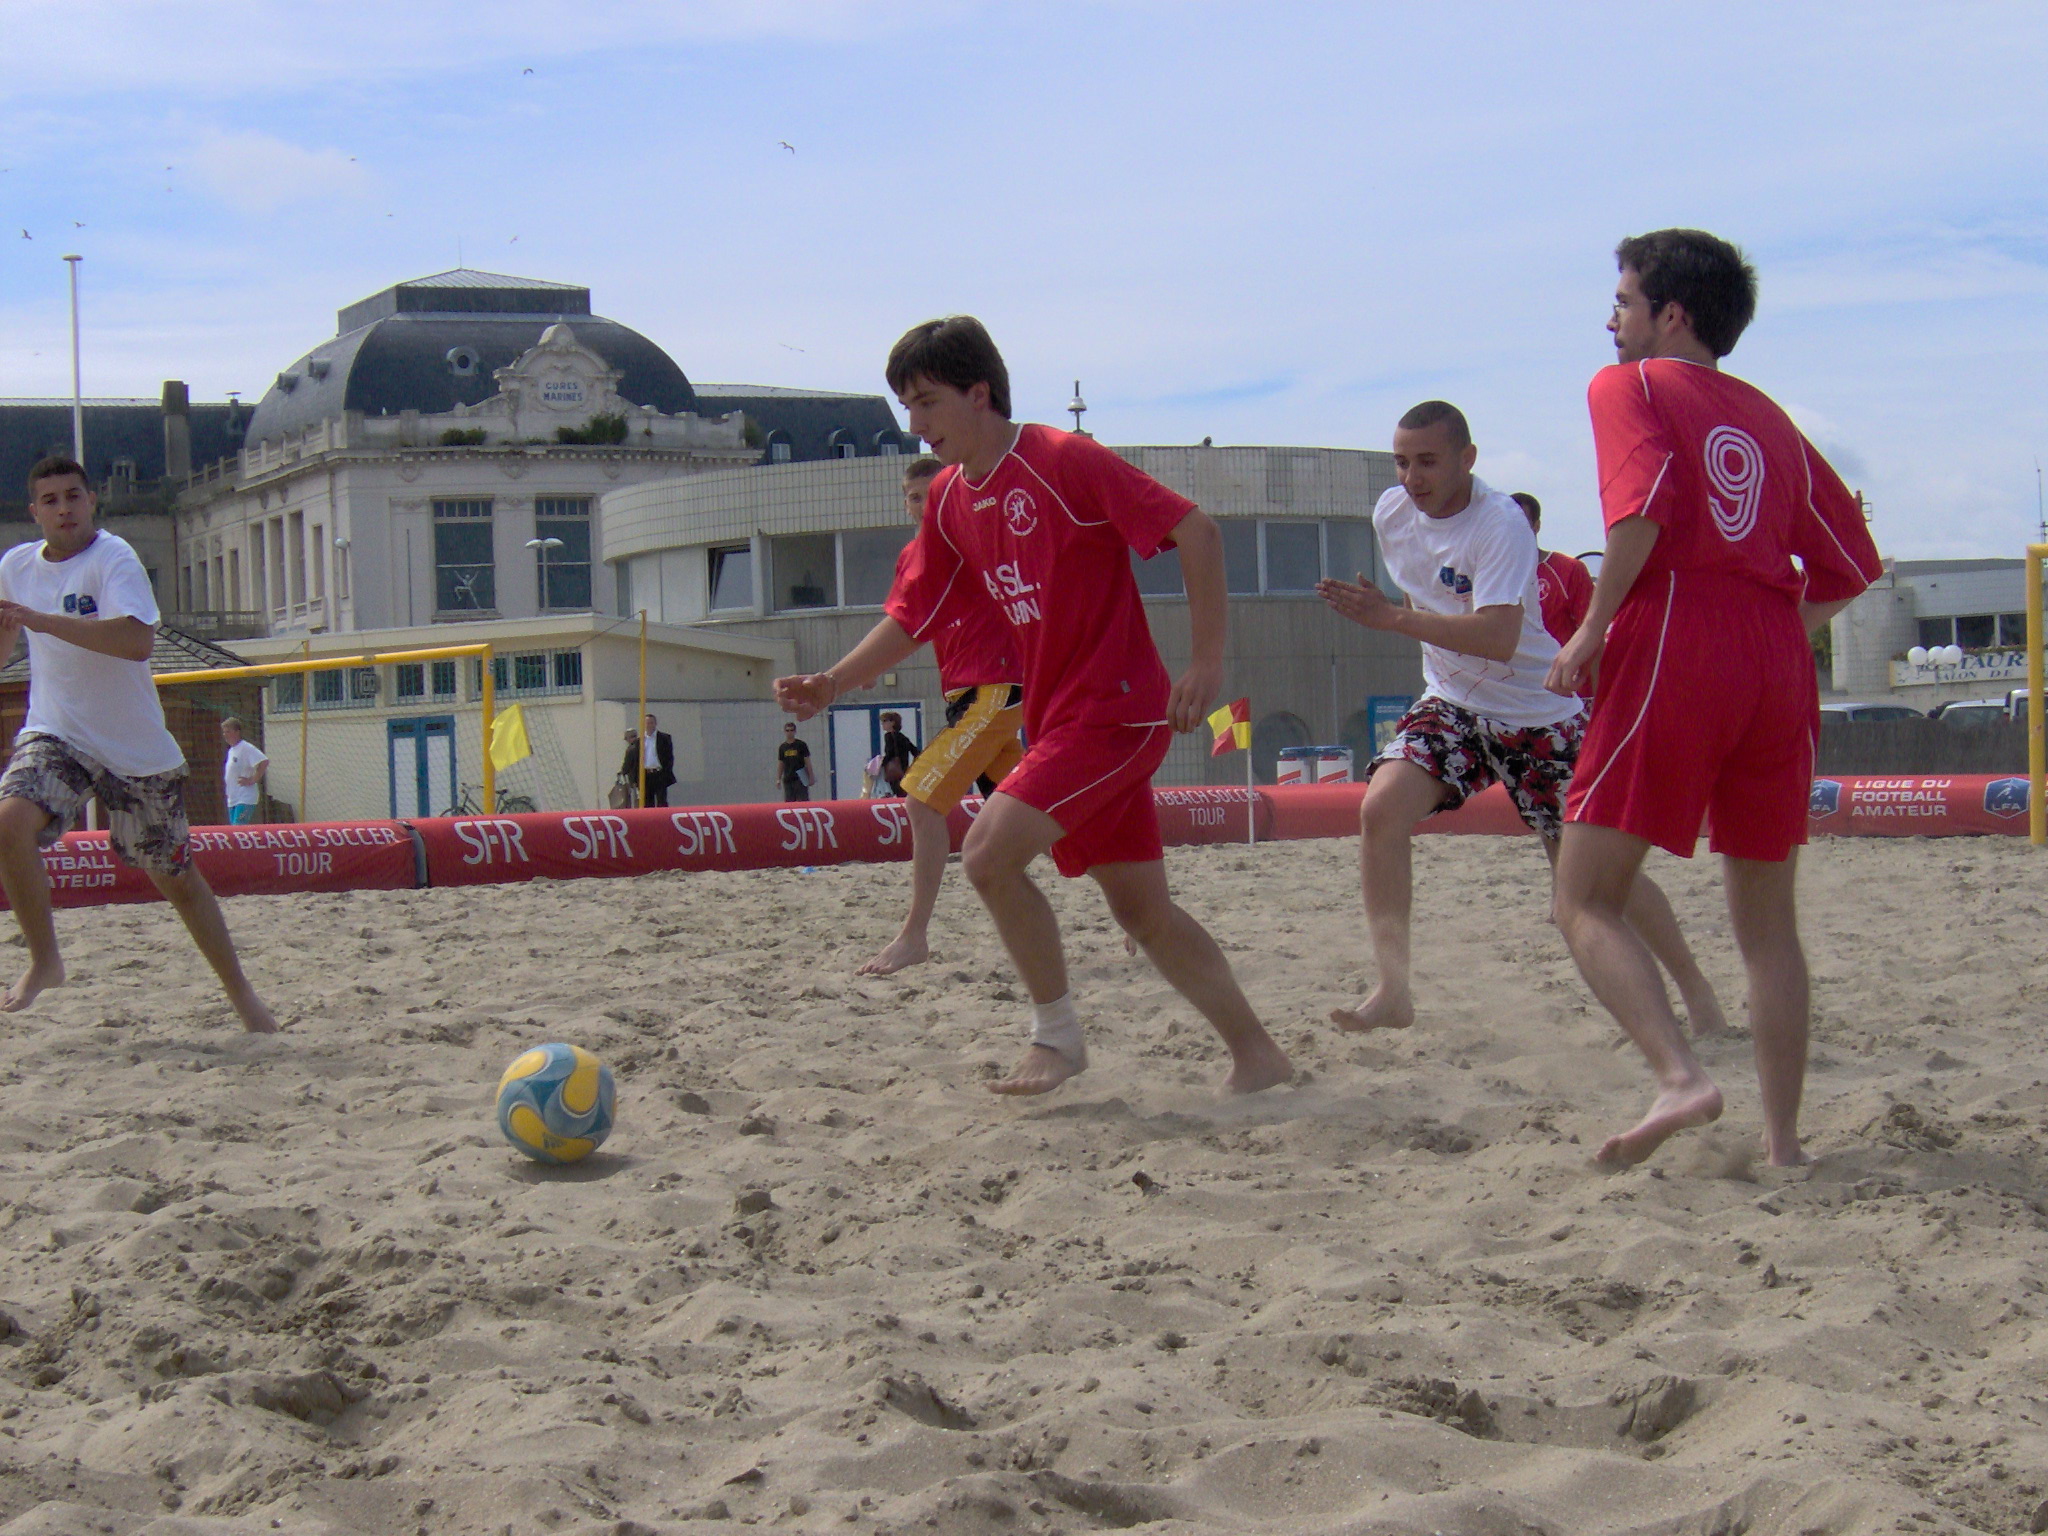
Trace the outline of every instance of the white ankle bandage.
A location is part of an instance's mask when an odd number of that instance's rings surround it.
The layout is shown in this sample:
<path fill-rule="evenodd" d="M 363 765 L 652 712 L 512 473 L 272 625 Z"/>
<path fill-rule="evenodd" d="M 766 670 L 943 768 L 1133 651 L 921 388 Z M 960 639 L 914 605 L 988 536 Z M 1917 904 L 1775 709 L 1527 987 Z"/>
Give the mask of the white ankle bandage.
<path fill-rule="evenodd" d="M 1078 1066 L 1085 1062 L 1086 1050 L 1083 1030 L 1069 992 L 1048 1004 L 1035 1004 L 1031 1045 L 1051 1048 Z"/>

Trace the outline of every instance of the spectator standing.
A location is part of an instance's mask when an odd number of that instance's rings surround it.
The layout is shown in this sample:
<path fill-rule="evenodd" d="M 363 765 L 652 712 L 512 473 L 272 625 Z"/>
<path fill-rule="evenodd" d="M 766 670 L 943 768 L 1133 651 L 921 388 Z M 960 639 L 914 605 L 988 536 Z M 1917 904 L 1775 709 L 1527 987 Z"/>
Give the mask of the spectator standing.
<path fill-rule="evenodd" d="M 269 758 L 255 744 L 245 739 L 243 721 L 231 715 L 222 721 L 221 732 L 227 748 L 224 766 L 225 798 L 229 825 L 248 825 L 257 820 Z"/>
<path fill-rule="evenodd" d="M 673 740 L 669 733 L 659 731 L 656 716 L 650 713 L 645 716 L 642 733 L 625 732 L 627 747 L 620 774 L 635 785 L 641 782 L 640 775 L 645 772 L 643 805 L 667 807 L 668 791 L 675 782 Z"/>
<path fill-rule="evenodd" d="M 880 755 L 882 760 L 881 776 L 885 786 L 884 797 L 903 797 L 902 780 L 921 749 L 902 730 L 902 716 L 894 712 L 885 712 L 879 717 L 883 732 Z"/>
<path fill-rule="evenodd" d="M 783 740 L 777 751 L 777 771 L 785 801 L 809 801 L 809 788 L 814 782 L 814 774 L 810 764 L 811 751 L 807 743 L 797 737 L 797 724 L 785 721 Z"/>

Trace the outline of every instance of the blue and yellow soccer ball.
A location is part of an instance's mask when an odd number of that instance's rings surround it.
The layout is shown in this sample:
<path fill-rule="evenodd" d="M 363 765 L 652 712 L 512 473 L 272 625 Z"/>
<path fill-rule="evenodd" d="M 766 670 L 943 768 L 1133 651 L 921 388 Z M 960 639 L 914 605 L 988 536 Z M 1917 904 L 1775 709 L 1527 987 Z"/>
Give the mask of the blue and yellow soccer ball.
<path fill-rule="evenodd" d="M 552 1164 L 570 1164 L 585 1158 L 609 1136 L 614 1122 L 615 1086 L 612 1071 L 586 1049 L 557 1041 L 522 1052 L 506 1069 L 497 1089 L 497 1115 L 501 1133 L 514 1148 L 536 1161 Z"/>

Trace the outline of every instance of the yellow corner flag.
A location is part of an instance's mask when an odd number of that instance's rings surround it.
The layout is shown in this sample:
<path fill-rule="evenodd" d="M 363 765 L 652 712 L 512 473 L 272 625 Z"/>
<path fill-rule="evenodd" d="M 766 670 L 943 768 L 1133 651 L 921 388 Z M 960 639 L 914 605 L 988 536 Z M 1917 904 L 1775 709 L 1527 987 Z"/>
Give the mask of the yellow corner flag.
<path fill-rule="evenodd" d="M 488 752 L 491 763 L 501 773 L 532 754 L 521 705 L 514 705 L 494 715 Z"/>
<path fill-rule="evenodd" d="M 1212 712 L 1207 718 L 1215 737 L 1211 756 L 1221 755 L 1233 749 L 1248 749 L 1251 743 L 1252 729 L 1249 720 L 1249 697 L 1235 701 Z"/>

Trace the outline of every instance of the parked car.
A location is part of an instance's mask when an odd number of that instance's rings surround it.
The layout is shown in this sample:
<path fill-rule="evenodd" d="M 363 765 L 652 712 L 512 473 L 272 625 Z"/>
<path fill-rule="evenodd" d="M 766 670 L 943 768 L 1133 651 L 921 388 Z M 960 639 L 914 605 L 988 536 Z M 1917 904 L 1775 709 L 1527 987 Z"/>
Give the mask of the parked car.
<path fill-rule="evenodd" d="M 1923 718 L 1922 711 L 1901 704 L 1861 702 L 1825 703 L 1820 707 L 1821 723 L 1884 721 Z"/>
<path fill-rule="evenodd" d="M 1951 701 L 1938 705 L 1929 714 L 1949 726 L 1960 728 L 2002 723 L 2011 718 L 2007 700 L 2003 698 Z"/>

